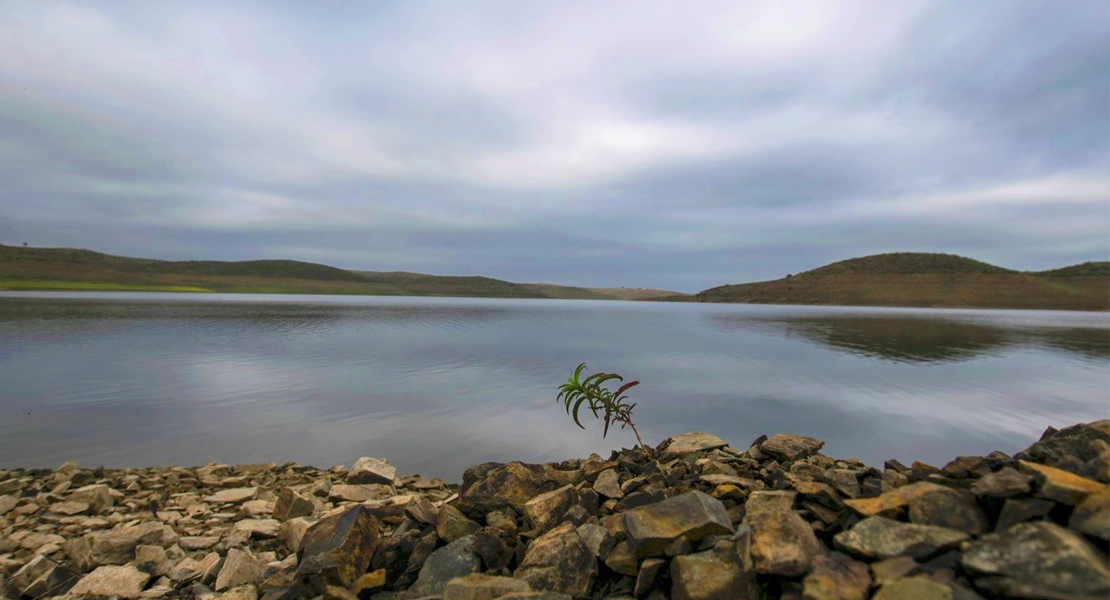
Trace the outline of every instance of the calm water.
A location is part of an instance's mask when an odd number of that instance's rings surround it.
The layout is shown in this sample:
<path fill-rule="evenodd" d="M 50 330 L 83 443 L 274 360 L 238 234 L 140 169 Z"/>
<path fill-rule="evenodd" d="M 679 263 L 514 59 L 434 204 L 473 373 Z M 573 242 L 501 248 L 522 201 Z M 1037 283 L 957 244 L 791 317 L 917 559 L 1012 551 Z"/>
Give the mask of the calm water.
<path fill-rule="evenodd" d="M 828 454 L 880 464 L 887 457 L 941 464 L 957 455 L 1019 450 L 1035 440 L 1044 428 L 1110 417 L 1110 313 L 796 307 L 575 301 L 123 293 L 0 293 L 0 467 L 55 466 L 70 458 L 90 466 L 292 461 L 320 466 L 351 462 L 362 454 L 389 458 L 402 472 L 456 478 L 466 466 L 489 460 L 559 460 L 634 443 L 630 432 L 617 430 L 603 441 L 598 421 L 579 431 L 554 401 L 555 390 L 579 361 L 642 380 L 634 395 L 642 433 L 652 444 L 673 433 L 703 429 L 744 447 L 761 433 L 790 432 L 824 438 Z"/>

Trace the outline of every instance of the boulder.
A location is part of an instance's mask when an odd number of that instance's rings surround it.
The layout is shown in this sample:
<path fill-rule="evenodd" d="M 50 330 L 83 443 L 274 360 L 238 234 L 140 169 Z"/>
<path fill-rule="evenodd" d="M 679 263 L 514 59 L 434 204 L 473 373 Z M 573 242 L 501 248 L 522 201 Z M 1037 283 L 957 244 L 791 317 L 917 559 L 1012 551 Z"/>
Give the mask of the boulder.
<path fill-rule="evenodd" d="M 969 542 L 963 547 L 960 562 L 961 566 L 974 577 L 976 587 L 1001 596 L 1019 598 L 1106 598 L 1110 593 L 1110 571 L 1105 558 L 1080 536 L 1051 522 L 1020 523 L 1004 531 L 985 535 L 978 540 Z"/>
<path fill-rule="evenodd" d="M 150 575 L 139 570 L 132 566 L 101 566 L 81 579 L 70 591 L 71 596 L 94 596 L 126 598 L 131 599 L 140 597 L 147 583 L 150 579 Z"/>
<path fill-rule="evenodd" d="M 840 550 L 871 560 L 884 559 L 904 554 L 915 558 L 928 558 L 955 547 L 970 536 L 965 532 L 933 526 L 903 523 L 882 517 L 870 517 L 861 521 L 850 529 L 834 536 L 834 543 Z"/>
<path fill-rule="evenodd" d="M 1086 535 L 1106 541 L 1110 541 L 1110 487 L 1105 487 L 1101 490 L 1091 494 L 1075 508 L 1068 523 L 1069 527 Z"/>
<path fill-rule="evenodd" d="M 1110 419 L 1083 424 L 1079 424 L 1057 431 L 1051 430 L 1039 441 L 1015 456 L 1015 458 L 1040 463 L 1070 471 L 1081 476 L 1107 482 L 1104 464 L 1098 466 L 1110 441 Z"/>
<path fill-rule="evenodd" d="M 219 571 L 215 585 L 216 591 L 222 591 L 246 584 L 254 584 L 260 581 L 265 573 L 266 565 L 248 552 L 233 548 L 228 551 L 223 564 Z"/>
<path fill-rule="evenodd" d="M 942 527 L 958 530 L 975 536 L 987 530 L 987 517 L 977 503 L 973 493 L 940 486 L 936 487 L 910 499 L 908 509 L 909 519 L 912 523 Z"/>
<path fill-rule="evenodd" d="M 580 537 L 572 523 L 563 523 L 533 541 L 528 547 L 524 558 L 513 576 L 527 582 L 534 590 L 559 592 L 575 597 L 589 597 L 593 583 L 599 572 L 596 558 Z"/>
<path fill-rule="evenodd" d="M 696 452 L 706 451 L 724 447 L 728 445 L 724 440 L 710 434 L 702 432 L 692 432 L 670 437 L 659 445 L 658 454 L 658 460 L 665 462 L 684 455 Z"/>
<path fill-rule="evenodd" d="M 579 491 L 572 485 L 567 485 L 552 491 L 541 494 L 527 501 L 524 505 L 524 514 L 534 531 L 538 533 L 545 532 L 561 522 L 564 516 L 571 507 L 578 504 L 580 500 Z"/>
<path fill-rule="evenodd" d="M 760 573 L 795 577 L 803 575 L 808 571 L 812 560 L 823 548 L 811 528 L 792 508 L 795 494 L 780 492 L 752 492 L 745 504 L 745 516 L 742 522 L 752 529 L 751 552 L 756 571 Z"/>
<path fill-rule="evenodd" d="M 386 460 L 368 457 L 359 458 L 347 474 L 346 481 L 353 484 L 379 484 L 392 485 L 396 477 L 396 468 L 389 464 Z"/>
<path fill-rule="evenodd" d="M 631 550 L 637 557 L 662 556 L 664 549 L 675 539 L 683 536 L 695 543 L 708 535 L 728 534 L 733 532 L 733 525 L 722 502 L 699 491 L 693 491 L 658 502 L 624 512 L 624 521 Z"/>
<path fill-rule="evenodd" d="M 785 434 L 775 434 L 765 441 L 759 447 L 760 451 L 773 457 L 781 462 L 794 461 L 808 457 L 816 453 L 824 446 L 824 442 L 815 438 Z"/>
<path fill-rule="evenodd" d="M 448 542 L 452 542 L 463 537 L 476 533 L 481 528 L 478 524 L 470 520 L 460 511 L 452 505 L 444 504 L 439 509 L 436 520 L 436 530 L 440 538 Z"/>
<path fill-rule="evenodd" d="M 1038 484 L 1037 496 L 1060 503 L 1075 506 L 1084 500 L 1089 494 L 1097 492 L 1105 488 L 1105 484 L 1075 474 L 1068 471 L 1045 465 L 1024 461 L 1019 461 L 1020 467 L 1036 476 Z"/>
<path fill-rule="evenodd" d="M 456 540 L 431 553 L 420 568 L 418 577 L 410 592 L 413 597 L 438 595 L 442 594 L 449 582 L 458 577 L 462 577 L 479 571 L 481 567 L 479 558 L 475 552 L 473 536 L 468 536 Z"/>
<path fill-rule="evenodd" d="M 501 598 L 510 593 L 528 593 L 533 591 L 526 581 L 509 577 L 474 573 L 461 577 L 455 578 L 448 582 L 443 591 L 443 600 L 493 600 Z"/>
<path fill-rule="evenodd" d="M 867 565 L 844 556 L 835 555 L 819 555 L 813 558 L 810 572 L 804 579 L 803 600 L 866 600 L 871 584 L 871 579 Z"/>
<path fill-rule="evenodd" d="M 299 559 L 298 576 L 322 576 L 326 581 L 348 587 L 361 575 L 366 572 L 378 543 L 380 525 L 363 506 L 355 506 L 340 513 L 329 516 L 310 526 L 304 533 L 297 554 Z"/>
<path fill-rule="evenodd" d="M 299 492 L 291 488 L 287 487 L 281 490 L 274 504 L 272 513 L 275 519 L 283 521 L 298 517 L 309 516 L 315 511 L 315 506 L 310 497 Z"/>
<path fill-rule="evenodd" d="M 677 556 L 671 561 L 670 570 L 672 583 L 671 600 L 756 600 L 761 597 L 758 593 L 754 568 L 748 553 L 748 532 L 744 530 L 737 535 L 738 539 L 718 542 L 711 550 Z"/>

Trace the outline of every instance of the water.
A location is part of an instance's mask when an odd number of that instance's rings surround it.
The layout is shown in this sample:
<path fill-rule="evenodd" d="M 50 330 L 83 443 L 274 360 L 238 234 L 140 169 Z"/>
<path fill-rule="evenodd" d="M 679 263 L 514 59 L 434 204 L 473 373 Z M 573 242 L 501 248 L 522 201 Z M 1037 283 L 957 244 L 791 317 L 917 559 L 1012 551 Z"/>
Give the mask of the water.
<path fill-rule="evenodd" d="M 457 479 L 466 466 L 492 460 L 560 461 L 635 443 L 630 431 L 616 430 L 602 441 L 600 422 L 584 420 L 587 430 L 578 430 L 555 402 L 555 390 L 579 361 L 643 381 L 633 394 L 640 431 L 651 444 L 677 432 L 708 430 L 742 448 L 762 433 L 789 432 L 822 438 L 828 454 L 879 464 L 886 457 L 942 464 L 957 455 L 1020 451 L 1046 428 L 1110 417 L 1110 313 L 850 308 L 532 300 L 125 293 L 9 293 L 0 294 L 0 467 L 52 467 L 72 458 L 89 467 L 292 461 L 319 466 L 350 463 L 364 455 L 389 458 L 403 472 Z"/>

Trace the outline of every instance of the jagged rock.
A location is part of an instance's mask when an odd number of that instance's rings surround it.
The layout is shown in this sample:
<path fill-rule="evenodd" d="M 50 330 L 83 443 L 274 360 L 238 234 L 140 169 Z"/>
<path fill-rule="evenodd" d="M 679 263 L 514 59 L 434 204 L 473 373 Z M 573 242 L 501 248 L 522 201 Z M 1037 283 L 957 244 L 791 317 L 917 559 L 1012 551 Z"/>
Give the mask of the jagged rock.
<path fill-rule="evenodd" d="M 161 541 L 163 534 L 163 527 L 161 523 L 147 522 L 138 525 L 94 532 L 81 537 L 68 540 L 63 546 L 67 556 L 80 571 L 87 571 L 99 565 L 122 565 L 133 559 L 136 546 L 140 544 L 153 544 Z"/>
<path fill-rule="evenodd" d="M 909 500 L 909 519 L 912 523 L 950 528 L 975 535 L 982 533 L 987 529 L 987 518 L 970 492 L 940 486 L 936 486 Z"/>
<path fill-rule="evenodd" d="M 78 575 L 67 571 L 55 562 L 45 556 L 39 555 L 32 559 L 12 575 L 11 584 L 18 594 L 30 597 L 38 598 L 50 593 L 63 593 L 77 581 Z"/>
<path fill-rule="evenodd" d="M 1037 477 L 1038 485 L 1037 496 L 1060 503 L 1075 506 L 1084 500 L 1089 494 L 1097 492 L 1104 489 L 1106 485 L 1061 469 L 1026 461 L 1018 461 L 1022 468 L 1032 473 Z"/>
<path fill-rule="evenodd" d="M 1004 501 L 995 528 L 997 532 L 1008 528 L 1015 524 L 1045 517 L 1056 505 L 1053 501 L 1032 498 L 1024 499 L 1009 498 Z"/>
<path fill-rule="evenodd" d="M 771 456 L 780 461 L 793 461 L 808 457 L 816 453 L 824 446 L 824 442 L 815 438 L 785 434 L 775 434 L 758 446 L 760 451 Z"/>
<path fill-rule="evenodd" d="M 507 570 L 515 555 L 513 548 L 503 539 L 491 533 L 491 529 L 485 529 L 474 534 L 474 550 L 481 560 L 485 570 L 490 571 Z"/>
<path fill-rule="evenodd" d="M 743 523 L 752 529 L 751 552 L 756 571 L 760 573 L 787 576 L 802 576 L 808 571 L 812 558 L 821 551 L 821 545 L 810 526 L 792 509 L 795 494 L 780 492 L 753 492 L 746 503 Z"/>
<path fill-rule="evenodd" d="M 181 536 L 178 541 L 179 546 L 185 550 L 193 551 L 207 549 L 212 547 L 219 543 L 220 538 L 215 536 Z"/>
<path fill-rule="evenodd" d="M 607 555 L 612 548 L 615 542 L 613 535 L 604 527 L 589 523 L 578 526 L 577 531 L 580 537 L 590 550 L 595 557 L 603 557 Z"/>
<path fill-rule="evenodd" d="M 389 464 L 387 460 L 368 457 L 361 457 L 351 468 L 346 477 L 347 483 L 358 484 L 379 484 L 392 485 L 396 477 L 396 468 Z"/>
<path fill-rule="evenodd" d="M 737 539 L 718 542 L 711 550 L 678 556 L 672 560 L 670 568 L 672 582 L 671 600 L 754 600 L 759 599 L 755 573 L 748 551 L 749 533 L 745 528 L 738 532 Z"/>
<path fill-rule="evenodd" d="M 97 596 L 127 598 L 139 598 L 145 586 L 150 579 L 150 575 L 130 566 L 101 566 L 81 579 L 69 592 L 74 596 Z"/>
<path fill-rule="evenodd" d="M 273 519 L 243 519 L 236 522 L 233 528 L 233 533 L 240 533 L 247 537 L 264 538 L 274 538 L 278 536 L 281 525 L 280 521 Z"/>
<path fill-rule="evenodd" d="M 91 507 L 88 503 L 80 501 L 66 501 L 52 504 L 48 509 L 52 512 L 69 516 L 81 514 L 86 514 L 90 512 Z"/>
<path fill-rule="evenodd" d="M 474 534 L 480 529 L 479 525 L 469 519 L 460 511 L 452 505 L 444 504 L 438 511 L 436 530 L 440 538 L 448 542 L 452 542 L 463 537 Z"/>
<path fill-rule="evenodd" d="M 927 558 L 954 547 L 969 536 L 961 531 L 932 526 L 904 523 L 881 517 L 870 517 L 861 521 L 849 530 L 840 533 L 834 536 L 834 542 L 839 549 L 870 560 L 889 558 L 903 554 L 918 558 Z"/>
<path fill-rule="evenodd" d="M 108 486 L 103 484 L 93 484 L 84 486 L 72 491 L 68 496 L 68 500 L 76 502 L 83 502 L 89 505 L 92 511 L 96 513 L 100 513 L 114 505 L 114 499 Z"/>
<path fill-rule="evenodd" d="M 976 495 L 993 498 L 1007 498 L 1029 493 L 1034 476 L 1022 473 L 1010 467 L 1005 467 L 999 471 L 985 475 L 976 481 L 972 486 L 972 490 Z"/>
<path fill-rule="evenodd" d="M 278 538 L 289 551 L 296 552 L 305 533 L 313 522 L 306 518 L 301 517 L 297 517 L 281 523 L 278 533 Z"/>
<path fill-rule="evenodd" d="M 541 494 L 527 501 L 524 505 L 523 511 L 525 516 L 535 532 L 541 533 L 550 529 L 562 521 L 563 517 L 569 509 L 580 502 L 579 492 L 573 485 L 567 485 L 552 491 Z"/>
<path fill-rule="evenodd" d="M 525 503 L 529 500 L 542 493 L 572 482 L 575 476 L 561 473 L 546 466 L 512 462 L 504 465 L 492 466 L 479 477 L 469 470 L 471 478 L 478 477 L 468 487 L 464 473 L 464 483 L 460 490 L 458 508 L 472 517 L 476 518 L 509 505 L 519 512 L 523 512 Z"/>
<path fill-rule="evenodd" d="M 885 585 L 873 596 L 873 600 L 955 600 L 951 587 L 921 576 L 901 579 Z"/>
<path fill-rule="evenodd" d="M 455 578 L 448 582 L 443 591 L 443 600 L 492 600 L 503 597 L 510 593 L 529 593 L 533 591 L 527 582 L 522 580 L 503 576 L 495 576 L 473 573 L 462 577 Z"/>
<path fill-rule="evenodd" d="M 988 534 L 976 541 L 969 542 L 964 546 L 960 559 L 961 567 L 975 576 L 975 586 L 1003 596 L 1021 598 L 1104 598 L 1110 595 L 1110 571 L 1104 559 L 1080 536 L 1051 522 L 1020 523 L 1002 532 Z"/>
<path fill-rule="evenodd" d="M 449 582 L 457 577 L 461 577 L 480 571 L 480 561 L 474 550 L 474 536 L 467 536 L 454 541 L 443 547 L 431 553 L 420 569 L 418 579 L 411 589 L 411 593 L 414 597 L 436 595 L 441 594 Z"/>
<path fill-rule="evenodd" d="M 696 542 L 709 535 L 727 534 L 733 532 L 733 525 L 722 502 L 699 491 L 693 491 L 671 498 L 624 512 L 624 521 L 631 549 L 637 557 L 660 556 L 670 542 L 683 535 L 692 542 Z"/>
<path fill-rule="evenodd" d="M 636 576 L 638 572 L 638 562 L 636 557 L 633 553 L 630 544 L 626 539 L 616 543 L 605 557 L 604 562 L 607 567 L 613 571 L 628 576 Z"/>
<path fill-rule="evenodd" d="M 366 572 L 378 543 L 380 525 L 363 506 L 355 506 L 342 512 L 325 518 L 309 527 L 304 534 L 297 554 L 300 560 L 297 573 L 302 577 L 320 575 L 327 581 L 348 587 L 362 574 Z"/>
<path fill-rule="evenodd" d="M 920 571 L 920 565 L 911 556 L 898 556 L 872 563 L 870 567 L 873 578 L 876 585 L 881 586 L 914 574 Z"/>
<path fill-rule="evenodd" d="M 165 550 L 161 546 L 151 545 L 140 545 L 136 547 L 134 564 L 137 568 L 153 575 L 167 576 L 171 573 L 173 565 L 170 561 Z"/>
<path fill-rule="evenodd" d="M 598 574 L 597 560 L 589 548 L 581 539 L 573 525 L 569 523 L 563 523 L 532 542 L 514 576 L 529 583 L 534 590 L 560 592 L 576 597 L 588 596 L 594 581 Z"/>
<path fill-rule="evenodd" d="M 18 505 L 19 499 L 13 496 L 5 494 L 6 495 L 0 495 L 0 516 L 4 516 Z"/>
<path fill-rule="evenodd" d="M 211 580 L 215 580 L 215 571 L 221 560 L 219 555 L 214 552 L 210 552 L 199 561 L 190 557 L 185 557 L 175 565 L 171 573 L 170 578 L 175 581 L 182 582 L 192 581 L 196 579 L 205 580 L 209 579 L 208 575 L 212 574 Z"/>
<path fill-rule="evenodd" d="M 1100 460 L 1110 441 L 1110 420 L 1101 420 L 1089 423 L 1074 425 L 1047 435 L 1016 456 L 1017 458 L 1044 464 L 1070 471 L 1078 475 L 1104 482 L 1108 481 L 1104 463 L 1099 469 Z"/>
<path fill-rule="evenodd" d="M 641 562 L 634 586 L 633 591 L 633 595 L 637 597 L 645 597 L 655 587 L 656 581 L 660 572 L 667 564 L 667 560 L 656 558 L 647 558 Z"/>
<path fill-rule="evenodd" d="M 389 486 L 378 484 L 335 484 L 330 487 L 328 494 L 328 499 L 352 502 L 364 502 L 372 500 L 379 500 L 391 497 L 393 492 Z"/>
<path fill-rule="evenodd" d="M 867 565 L 844 556 L 830 555 L 819 555 L 813 558 L 810 572 L 804 579 L 803 600 L 863 600 L 867 598 L 871 583 Z"/>
<path fill-rule="evenodd" d="M 245 502 L 257 498 L 259 487 L 247 487 L 245 488 L 234 488 L 221 490 L 211 495 L 204 497 L 202 501 L 217 504 L 236 504 Z"/>
<path fill-rule="evenodd" d="M 217 600 L 258 600 L 258 592 L 254 585 L 244 585 L 229 590 L 221 594 L 217 598 Z"/>
<path fill-rule="evenodd" d="M 248 552 L 233 548 L 229 550 L 222 566 L 219 571 L 215 585 L 216 592 L 246 584 L 253 584 L 258 582 L 262 579 L 267 566 Z"/>
<path fill-rule="evenodd" d="M 1105 541 L 1110 541 L 1110 487 L 1105 487 L 1101 490 L 1091 494 L 1077 506 L 1071 516 L 1068 524 L 1070 528 L 1092 537 L 1100 538 Z"/>
<path fill-rule="evenodd" d="M 687 454 L 722 448 L 728 445 L 724 440 L 710 434 L 702 432 L 692 432 L 670 437 L 659 445 L 658 460 L 665 462 Z"/>
<path fill-rule="evenodd" d="M 618 499 L 622 498 L 624 494 L 620 487 L 619 476 L 615 469 L 606 469 L 597 475 L 592 488 L 600 495 L 607 498 Z"/>
<path fill-rule="evenodd" d="M 300 493 L 290 488 L 286 487 L 281 490 L 274 504 L 272 513 L 275 519 L 283 521 L 298 517 L 310 516 L 315 511 L 315 506 L 309 496 Z"/>

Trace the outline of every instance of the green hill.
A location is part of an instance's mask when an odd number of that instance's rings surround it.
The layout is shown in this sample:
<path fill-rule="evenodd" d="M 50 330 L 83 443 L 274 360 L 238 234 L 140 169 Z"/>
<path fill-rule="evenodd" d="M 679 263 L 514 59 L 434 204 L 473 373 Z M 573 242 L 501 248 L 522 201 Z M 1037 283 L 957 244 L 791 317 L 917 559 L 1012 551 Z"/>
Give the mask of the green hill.
<path fill-rule="evenodd" d="M 876 255 L 842 261 L 778 280 L 721 286 L 705 290 L 691 297 L 674 299 L 680 301 L 779 304 L 938 307 L 1098 310 L 1110 310 L 1110 262 L 1087 263 L 1045 272 L 1018 272 L 955 255 L 922 253 L 893 253 Z"/>

